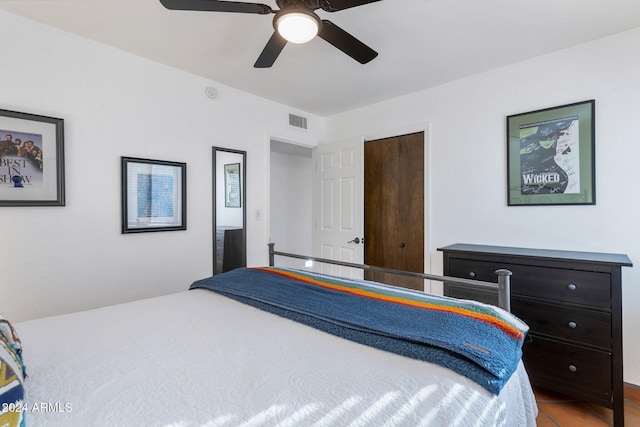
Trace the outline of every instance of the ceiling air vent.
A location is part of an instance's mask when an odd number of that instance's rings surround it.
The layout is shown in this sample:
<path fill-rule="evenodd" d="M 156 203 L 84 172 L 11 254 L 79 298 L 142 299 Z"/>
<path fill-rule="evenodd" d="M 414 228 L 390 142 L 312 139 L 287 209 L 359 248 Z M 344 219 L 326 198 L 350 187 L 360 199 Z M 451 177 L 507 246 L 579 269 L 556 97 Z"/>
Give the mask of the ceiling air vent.
<path fill-rule="evenodd" d="M 306 117 L 298 116 L 293 114 L 289 114 L 289 125 L 295 127 L 302 129 L 308 129 L 307 126 L 307 119 Z"/>

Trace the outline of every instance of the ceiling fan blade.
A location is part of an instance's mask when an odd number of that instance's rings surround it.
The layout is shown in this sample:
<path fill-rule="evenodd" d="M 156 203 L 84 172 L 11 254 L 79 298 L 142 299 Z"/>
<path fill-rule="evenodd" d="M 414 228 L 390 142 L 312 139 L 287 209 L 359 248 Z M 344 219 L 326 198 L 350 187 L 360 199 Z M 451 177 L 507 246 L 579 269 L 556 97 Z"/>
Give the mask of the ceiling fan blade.
<path fill-rule="evenodd" d="M 275 31 L 265 46 L 259 57 L 254 65 L 254 68 L 267 68 L 271 67 L 287 43 L 288 42 Z"/>
<path fill-rule="evenodd" d="M 264 4 L 240 2 L 209 0 L 160 0 L 161 4 L 166 8 L 172 10 L 206 11 L 221 12 L 234 12 L 241 13 L 264 14 L 269 14 L 273 12 L 270 6 Z"/>
<path fill-rule="evenodd" d="M 323 20 L 318 36 L 325 40 L 357 61 L 362 64 L 368 63 L 376 57 L 378 53 L 333 23 L 327 20 Z"/>
<path fill-rule="evenodd" d="M 381 0 L 330 0 L 325 2 L 321 7 L 324 10 L 328 12 L 333 12 L 342 10 L 371 3 Z"/>

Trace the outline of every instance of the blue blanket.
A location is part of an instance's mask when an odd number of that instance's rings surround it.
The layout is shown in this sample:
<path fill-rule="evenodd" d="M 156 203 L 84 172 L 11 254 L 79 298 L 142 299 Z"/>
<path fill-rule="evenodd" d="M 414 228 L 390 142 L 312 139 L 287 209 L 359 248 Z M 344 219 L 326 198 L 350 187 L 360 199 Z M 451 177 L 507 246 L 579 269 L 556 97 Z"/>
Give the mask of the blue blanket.
<path fill-rule="evenodd" d="M 471 379 L 497 395 L 515 370 L 522 355 L 521 348 L 528 327 L 514 316 L 496 307 L 469 301 L 447 298 L 366 281 L 344 279 L 303 271 L 279 268 L 246 268 L 232 271 L 194 282 L 189 289 L 201 288 L 210 290 L 236 300 L 352 341 L 420 360 L 436 363 L 451 369 Z"/>

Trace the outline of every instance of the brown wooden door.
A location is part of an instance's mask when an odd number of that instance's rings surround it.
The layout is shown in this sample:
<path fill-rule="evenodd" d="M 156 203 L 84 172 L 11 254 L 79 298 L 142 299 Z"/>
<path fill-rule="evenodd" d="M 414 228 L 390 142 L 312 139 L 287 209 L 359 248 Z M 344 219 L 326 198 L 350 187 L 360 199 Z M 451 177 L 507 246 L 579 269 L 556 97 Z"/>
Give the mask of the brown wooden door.
<path fill-rule="evenodd" d="M 424 273 L 424 132 L 364 142 L 364 178 L 365 264 L 389 268 Z M 419 279 L 380 273 L 366 272 L 365 278 L 399 286 L 423 290 L 424 286 L 423 280 Z"/>

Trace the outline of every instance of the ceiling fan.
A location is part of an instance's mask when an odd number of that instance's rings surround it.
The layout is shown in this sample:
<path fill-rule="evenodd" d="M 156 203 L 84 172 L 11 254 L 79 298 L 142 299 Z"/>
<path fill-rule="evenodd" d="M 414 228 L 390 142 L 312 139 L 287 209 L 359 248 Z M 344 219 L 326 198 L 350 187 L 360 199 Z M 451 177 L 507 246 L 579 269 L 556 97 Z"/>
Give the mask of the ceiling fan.
<path fill-rule="evenodd" d="M 209 0 L 160 0 L 163 6 L 171 10 L 205 11 L 247 13 L 265 15 L 275 13 L 273 21 L 274 32 L 255 63 L 254 68 L 267 68 L 272 66 L 287 42 L 298 43 L 306 43 L 317 35 L 360 63 L 365 64 L 374 59 L 378 53 L 330 21 L 321 19 L 315 12 L 318 8 L 328 12 L 334 12 L 375 2 L 381 0 L 275 0 L 280 10 L 275 11 L 268 5 L 255 3 Z"/>

